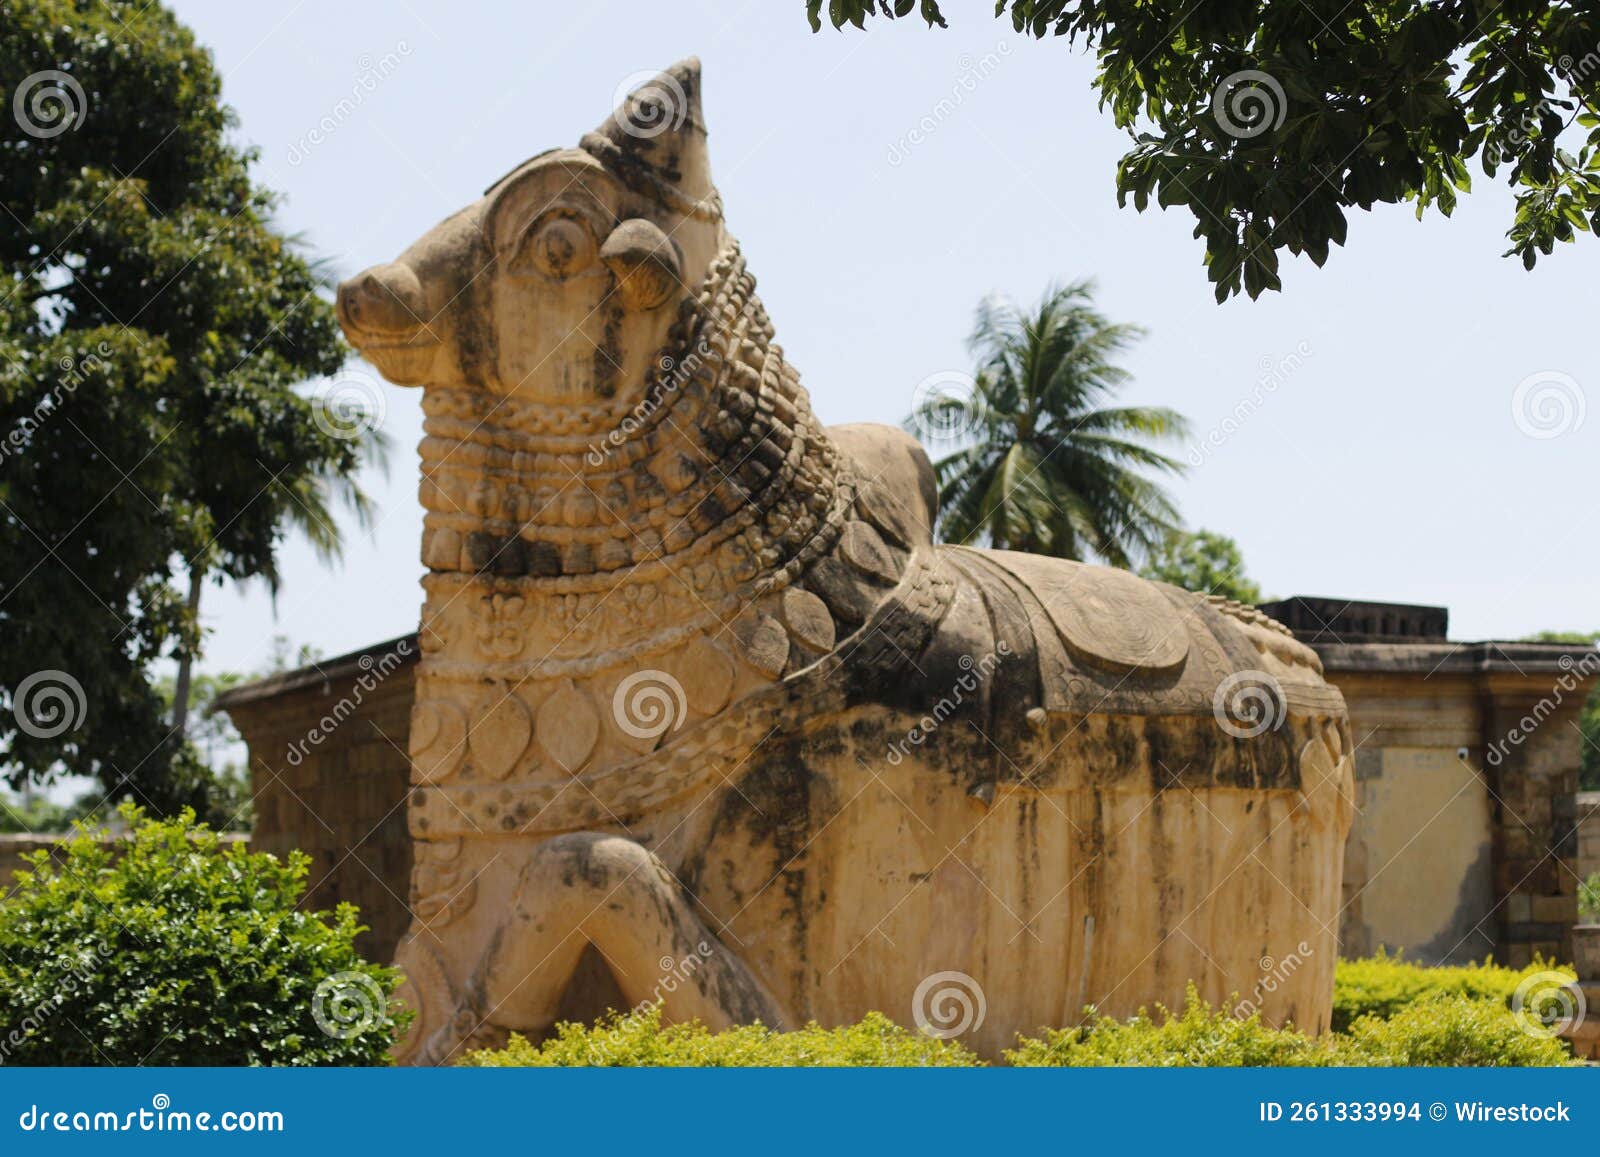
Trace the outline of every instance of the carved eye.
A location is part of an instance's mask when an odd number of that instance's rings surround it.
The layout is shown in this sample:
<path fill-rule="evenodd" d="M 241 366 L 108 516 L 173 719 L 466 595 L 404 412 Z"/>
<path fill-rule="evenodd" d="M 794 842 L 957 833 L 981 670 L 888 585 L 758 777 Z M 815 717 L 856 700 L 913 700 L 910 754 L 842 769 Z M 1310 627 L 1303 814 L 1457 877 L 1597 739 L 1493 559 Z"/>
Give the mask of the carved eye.
<path fill-rule="evenodd" d="M 536 223 L 527 231 L 508 269 L 513 276 L 525 276 L 536 271 L 550 278 L 563 279 L 582 271 L 593 263 L 597 255 L 597 244 L 591 231 L 581 219 L 563 215 L 547 217 Z"/>

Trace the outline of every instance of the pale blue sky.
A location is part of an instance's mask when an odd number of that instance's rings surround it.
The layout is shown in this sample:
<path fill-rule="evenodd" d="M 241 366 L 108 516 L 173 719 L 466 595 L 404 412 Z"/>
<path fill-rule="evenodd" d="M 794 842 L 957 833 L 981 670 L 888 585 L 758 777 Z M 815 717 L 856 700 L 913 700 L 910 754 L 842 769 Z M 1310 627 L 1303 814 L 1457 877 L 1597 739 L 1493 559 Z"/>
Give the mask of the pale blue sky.
<path fill-rule="evenodd" d="M 701 56 L 714 174 L 780 336 L 825 421 L 899 421 L 925 376 L 968 367 L 963 345 L 975 303 L 992 289 L 1031 299 L 1053 278 L 1096 277 L 1105 313 L 1151 331 L 1125 362 L 1136 378 L 1127 400 L 1178 407 L 1204 435 L 1254 395 L 1261 404 L 1173 488 L 1189 522 L 1236 536 L 1253 575 L 1274 595 L 1301 593 L 1448 604 L 1456 638 L 1515 637 L 1543 627 L 1599 627 L 1600 524 L 1592 497 L 1600 412 L 1559 438 L 1530 438 L 1513 419 L 1513 392 L 1530 374 L 1565 373 L 1600 407 L 1595 331 L 1600 242 L 1580 240 L 1529 274 L 1501 256 L 1511 194 L 1483 184 L 1450 219 L 1417 223 L 1405 207 L 1358 215 L 1326 268 L 1288 264 L 1283 295 L 1214 305 L 1187 215 L 1116 208 L 1113 171 L 1127 140 L 1095 106 L 1091 61 L 1059 42 L 1020 39 L 984 5 L 958 5 L 944 33 L 908 21 L 863 32 L 809 34 L 800 0 L 735 3 L 267 2 L 175 0 L 176 11 L 213 50 L 244 139 L 261 147 L 260 180 L 288 195 L 281 217 L 347 274 L 393 255 L 516 163 L 545 147 L 573 144 L 608 113 L 619 83 L 692 53 Z M 386 427 L 396 445 L 390 480 L 367 480 L 383 511 L 373 536 L 352 535 L 345 566 L 330 572 L 297 540 L 288 546 L 276 610 L 261 586 L 207 592 L 208 669 L 257 669 L 275 632 L 332 654 L 413 629 L 421 602 L 416 444 L 420 436 L 419 393 L 386 386 Z M 1289 359 L 1294 367 L 1263 390 L 1263 368 Z"/>

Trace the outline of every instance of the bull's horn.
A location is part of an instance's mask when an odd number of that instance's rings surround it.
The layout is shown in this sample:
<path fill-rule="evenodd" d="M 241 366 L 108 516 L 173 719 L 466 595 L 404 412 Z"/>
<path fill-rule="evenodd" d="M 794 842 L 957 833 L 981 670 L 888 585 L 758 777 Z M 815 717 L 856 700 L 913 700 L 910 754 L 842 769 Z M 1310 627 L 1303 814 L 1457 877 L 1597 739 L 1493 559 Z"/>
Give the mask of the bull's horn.
<path fill-rule="evenodd" d="M 619 169 L 625 179 L 640 172 L 694 202 L 705 201 L 713 195 L 701 105 L 701 71 L 699 59 L 692 56 L 651 77 L 631 76 L 619 89 L 619 103 L 610 117 L 582 141 L 584 149 L 602 154 L 599 159 Z"/>

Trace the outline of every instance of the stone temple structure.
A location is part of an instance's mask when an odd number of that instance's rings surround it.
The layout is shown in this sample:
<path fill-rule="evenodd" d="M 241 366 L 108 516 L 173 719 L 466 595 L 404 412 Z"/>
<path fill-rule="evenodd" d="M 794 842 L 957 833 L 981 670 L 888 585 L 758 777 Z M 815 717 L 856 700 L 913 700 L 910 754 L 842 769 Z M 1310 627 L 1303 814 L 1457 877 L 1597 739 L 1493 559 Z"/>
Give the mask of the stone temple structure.
<path fill-rule="evenodd" d="M 1268 1018 L 1318 1029 L 1328 1017 L 1345 836 L 1353 817 L 1353 744 L 1343 702 L 1311 648 L 1262 612 L 1101 568 L 1013 553 L 933 545 L 934 476 L 919 444 L 891 427 L 822 427 L 782 352 L 710 178 L 697 62 L 683 62 L 642 87 L 577 147 L 539 153 L 397 257 L 340 286 L 338 308 L 349 340 L 393 383 L 422 387 L 425 597 L 409 722 L 410 925 L 396 951 L 418 1019 L 402 1051 L 411 1063 L 443 1063 L 463 1047 L 548 1028 L 557 1017 L 660 998 L 668 1019 L 841 1023 L 875 1009 L 939 1030 L 954 1020 L 990 1056 L 1024 1030 L 1074 1022 L 1087 1002 L 1117 1014 L 1157 1000 L 1180 1005 L 1188 982 L 1219 1004 L 1265 968 L 1278 974 L 1258 1002 Z"/>

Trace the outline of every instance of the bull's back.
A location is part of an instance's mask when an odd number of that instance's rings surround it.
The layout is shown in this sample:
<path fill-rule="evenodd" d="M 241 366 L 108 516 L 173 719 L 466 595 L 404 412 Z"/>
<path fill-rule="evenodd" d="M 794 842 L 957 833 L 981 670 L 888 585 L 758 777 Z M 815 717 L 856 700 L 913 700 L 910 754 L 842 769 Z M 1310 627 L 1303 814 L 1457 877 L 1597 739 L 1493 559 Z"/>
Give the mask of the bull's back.
<path fill-rule="evenodd" d="M 1156 1001 L 1180 1007 L 1189 981 L 1217 1005 L 1237 991 L 1273 1019 L 1315 1028 L 1327 1021 L 1343 839 L 1350 819 L 1348 733 L 1339 696 L 1323 682 L 1308 651 L 1247 611 L 1096 567 L 941 547 L 933 562 L 951 586 L 928 642 L 892 672 L 840 673 L 850 693 L 829 712 L 763 742 L 714 805 L 684 869 L 690 884 L 741 952 L 798 1018 L 839 1024 L 876 1008 L 907 1024 L 983 1019 L 961 1038 L 993 1056 L 1019 1032 L 1075 1022 L 1085 1003 L 1119 1016 Z M 1217 698 L 1218 691 L 1263 692 L 1267 726 Z"/>

